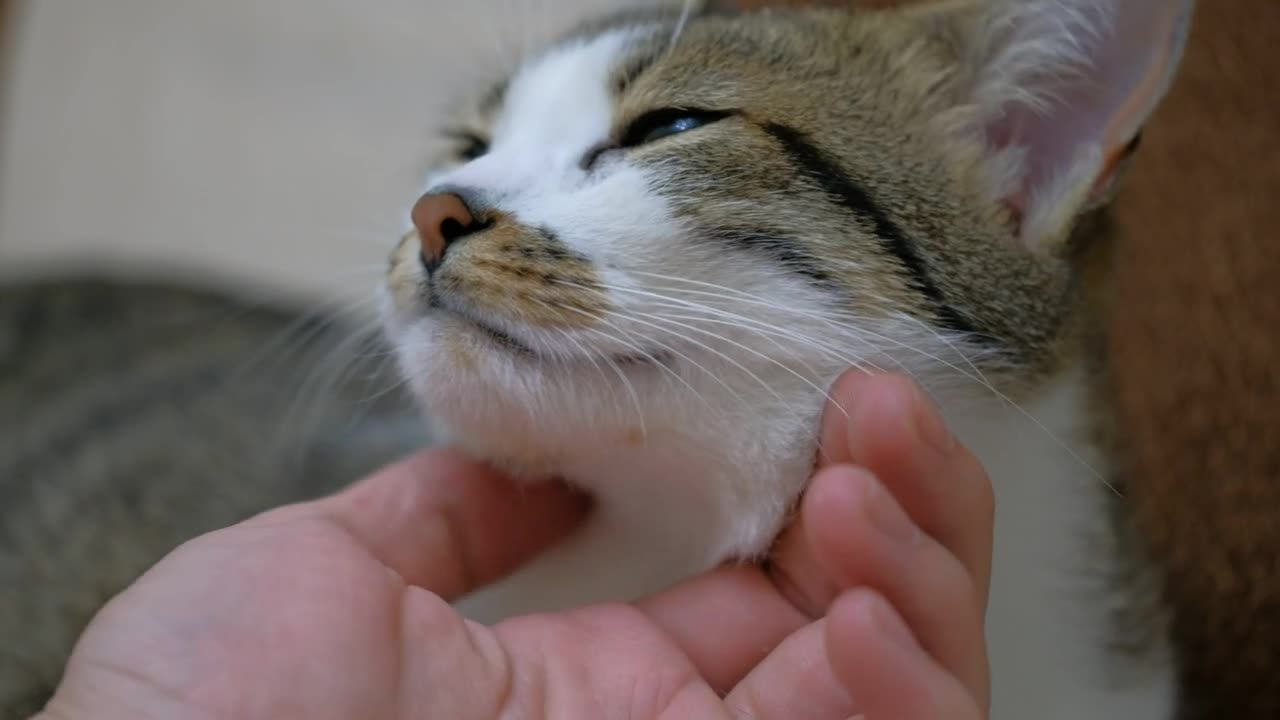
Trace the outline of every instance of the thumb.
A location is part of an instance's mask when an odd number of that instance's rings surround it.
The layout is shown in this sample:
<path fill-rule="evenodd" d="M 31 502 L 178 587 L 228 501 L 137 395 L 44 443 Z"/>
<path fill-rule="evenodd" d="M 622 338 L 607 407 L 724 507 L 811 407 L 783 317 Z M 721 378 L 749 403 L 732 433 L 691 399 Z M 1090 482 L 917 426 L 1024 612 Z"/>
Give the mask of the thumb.
<path fill-rule="evenodd" d="M 572 531 L 587 513 L 588 502 L 558 482 L 522 486 L 452 450 L 429 450 L 384 469 L 335 496 L 294 507 L 286 512 L 317 515 L 342 527 L 382 563 L 412 584 L 451 600 L 502 578 Z"/>

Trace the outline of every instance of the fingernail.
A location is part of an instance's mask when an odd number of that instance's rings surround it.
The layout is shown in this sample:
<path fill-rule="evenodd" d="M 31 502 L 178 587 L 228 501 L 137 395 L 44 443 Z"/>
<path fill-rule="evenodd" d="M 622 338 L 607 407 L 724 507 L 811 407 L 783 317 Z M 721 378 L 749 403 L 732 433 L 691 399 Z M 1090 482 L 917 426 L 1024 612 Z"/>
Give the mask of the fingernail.
<path fill-rule="evenodd" d="M 896 542 L 909 545 L 914 544 L 918 539 L 920 532 L 918 528 L 904 512 L 893 497 L 883 490 L 877 482 L 873 481 L 866 484 L 866 498 L 871 521 L 881 532 Z"/>
<path fill-rule="evenodd" d="M 956 441 L 932 401 L 917 387 L 914 408 L 914 420 L 917 433 L 920 439 L 943 454 L 949 454 L 954 448 Z"/>

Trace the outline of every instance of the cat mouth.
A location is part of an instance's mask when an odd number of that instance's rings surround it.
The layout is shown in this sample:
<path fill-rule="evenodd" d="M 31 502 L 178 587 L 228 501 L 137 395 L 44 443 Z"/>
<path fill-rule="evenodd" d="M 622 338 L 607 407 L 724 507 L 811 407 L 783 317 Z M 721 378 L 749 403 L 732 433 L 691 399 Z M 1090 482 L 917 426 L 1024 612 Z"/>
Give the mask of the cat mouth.
<path fill-rule="evenodd" d="M 511 354 L 532 358 L 540 358 L 540 353 L 513 335 L 470 313 L 459 309 L 446 302 L 435 292 L 431 292 L 427 295 L 426 304 L 431 313 L 445 316 L 452 322 L 485 337 L 491 342 Z"/>
<path fill-rule="evenodd" d="M 468 326 L 503 349 L 513 354 L 534 359 L 541 358 L 541 354 L 514 336 L 481 320 L 465 314 L 450 310 L 449 314 L 461 323 Z"/>
<path fill-rule="evenodd" d="M 566 363 L 564 357 L 551 357 L 539 351 L 515 336 L 487 322 L 472 315 L 437 303 L 433 310 L 447 315 L 452 320 L 483 336 L 499 348 L 513 355 L 531 360 L 542 361 L 562 366 Z M 587 363 L 597 363 L 602 360 L 624 367 L 635 366 L 669 366 L 673 359 L 669 353 L 661 351 L 640 351 L 630 354 L 602 356 L 594 358 L 585 355 L 582 360 Z"/>

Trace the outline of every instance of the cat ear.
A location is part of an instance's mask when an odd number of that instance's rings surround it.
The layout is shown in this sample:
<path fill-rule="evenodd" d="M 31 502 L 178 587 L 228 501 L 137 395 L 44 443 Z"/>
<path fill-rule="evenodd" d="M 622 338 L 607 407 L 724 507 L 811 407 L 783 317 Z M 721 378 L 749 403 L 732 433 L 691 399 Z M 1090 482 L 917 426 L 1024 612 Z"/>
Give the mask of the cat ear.
<path fill-rule="evenodd" d="M 1195 0 L 984 0 L 978 3 L 956 3 L 965 24 L 963 60 L 968 126 L 980 133 L 995 195 L 1011 209 L 1021 240 L 1035 250 L 1060 243 L 1077 215 L 1106 201 L 1147 120 L 1168 91 L 1183 53 Z"/>

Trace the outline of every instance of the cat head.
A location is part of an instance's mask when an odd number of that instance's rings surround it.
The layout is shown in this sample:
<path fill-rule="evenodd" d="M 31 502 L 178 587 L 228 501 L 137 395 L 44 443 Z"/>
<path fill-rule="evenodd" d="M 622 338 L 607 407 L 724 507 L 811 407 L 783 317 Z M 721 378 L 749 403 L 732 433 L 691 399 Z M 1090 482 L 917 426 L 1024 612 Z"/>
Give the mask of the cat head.
<path fill-rule="evenodd" d="M 386 322 L 405 372 L 433 411 L 460 423 L 492 428 L 495 416 L 524 418 L 521 433 L 559 418 L 578 418 L 575 431 L 675 415 L 690 402 L 741 416 L 789 407 L 851 365 L 910 371 L 928 383 L 990 375 L 1029 383 L 1059 363 L 1074 300 L 1065 247 L 1079 218 L 1106 202 L 1144 124 L 1169 86 L 1186 36 L 1192 0 L 950 0 L 885 11 L 763 11 L 741 14 L 669 12 L 634 13 L 591 24 L 527 59 L 512 76 L 480 93 L 456 132 L 457 152 L 435 171 L 412 213 L 414 227 L 394 250 L 387 286 Z"/>

